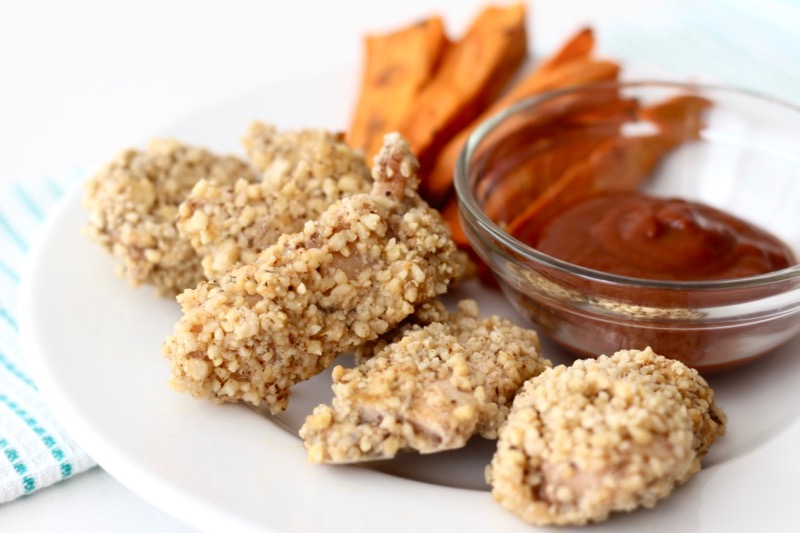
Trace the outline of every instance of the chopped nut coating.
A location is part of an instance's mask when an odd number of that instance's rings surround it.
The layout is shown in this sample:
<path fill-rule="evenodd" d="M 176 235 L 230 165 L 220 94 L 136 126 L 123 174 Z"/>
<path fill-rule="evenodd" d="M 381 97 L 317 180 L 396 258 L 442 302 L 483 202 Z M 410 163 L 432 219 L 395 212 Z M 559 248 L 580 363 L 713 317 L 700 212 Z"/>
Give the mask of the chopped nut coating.
<path fill-rule="evenodd" d="M 479 319 L 477 302 L 465 300 L 460 303 L 458 312 L 449 313 L 440 305 L 423 307 L 421 321 L 430 322 L 424 326 L 407 323 L 395 337 L 361 366 L 347 370 L 339 366 L 333 370 L 333 406 L 319 405 L 300 430 L 311 462 L 342 463 L 392 458 L 400 451 L 409 450 L 430 453 L 463 447 L 474 434 L 496 439 L 498 427 L 505 419 L 513 397 L 524 381 L 550 366 L 549 361 L 539 358 L 539 341 L 535 332 L 498 317 Z"/>
<path fill-rule="evenodd" d="M 354 353 L 356 364 L 362 364 L 375 355 L 381 352 L 390 344 L 399 341 L 410 329 L 423 327 L 435 322 L 445 322 L 452 316 L 443 303 L 437 299 L 426 302 L 417 308 L 415 312 L 404 319 L 399 325 L 373 341 L 365 343 L 355 348 Z"/>
<path fill-rule="evenodd" d="M 154 285 L 159 293 L 172 295 L 197 285 L 203 278 L 200 261 L 188 240 L 180 236 L 175 225 L 179 205 L 199 180 L 223 184 L 232 183 L 240 178 L 252 175 L 252 171 L 245 162 L 230 156 L 217 156 L 204 149 L 186 146 L 172 140 L 155 140 L 150 143 L 146 152 L 130 149 L 120 153 L 88 182 L 85 203 L 90 215 L 87 231 L 91 238 L 110 252 L 120 263 L 121 274 L 134 286 L 147 283 Z"/>
<path fill-rule="evenodd" d="M 425 301 L 445 292 L 449 284 L 461 274 L 454 244 L 440 215 L 416 195 L 418 165 L 406 142 L 397 135 L 389 135 L 372 171 L 375 183 L 371 192 L 347 197 L 330 207 L 318 220 L 307 222 L 301 232 L 284 235 L 252 262 L 238 267 L 214 281 L 206 282 L 178 297 L 185 313 L 162 348 L 172 364 L 173 388 L 218 401 L 246 401 L 257 404 L 265 400 L 273 413 L 285 409 L 291 386 L 324 370 L 337 355 L 372 340 L 399 323 Z"/>
<path fill-rule="evenodd" d="M 643 351 L 629 350 L 591 360 L 578 360 L 570 367 L 558 366 L 528 381 L 514 402 L 507 422 L 501 430 L 497 450 L 487 474 L 494 498 L 525 521 L 537 525 L 582 524 L 605 520 L 612 511 L 631 511 L 638 506 L 651 507 L 700 469 L 700 459 L 714 440 L 724 433 L 724 415 L 714 403 L 712 392 L 695 370 L 655 354 L 649 348 Z"/>
<path fill-rule="evenodd" d="M 231 185 L 200 181 L 180 207 L 177 226 L 201 257 L 205 275 L 210 279 L 220 276 L 238 265 L 254 261 L 258 253 L 276 242 L 282 234 L 299 232 L 307 221 L 316 219 L 332 204 L 345 197 L 369 192 L 372 182 L 369 170 L 360 151 L 352 149 L 343 142 L 341 135 L 318 129 L 279 132 L 273 127 L 257 122 L 250 127 L 244 141 L 251 163 L 261 171 L 261 181 L 256 183 L 243 179 Z"/>

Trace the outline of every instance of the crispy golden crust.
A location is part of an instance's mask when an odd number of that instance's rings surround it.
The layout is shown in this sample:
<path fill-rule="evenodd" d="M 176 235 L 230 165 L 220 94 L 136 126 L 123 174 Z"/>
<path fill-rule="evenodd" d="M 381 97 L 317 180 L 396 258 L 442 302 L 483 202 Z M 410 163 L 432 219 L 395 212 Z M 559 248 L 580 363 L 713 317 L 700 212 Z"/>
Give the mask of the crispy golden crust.
<path fill-rule="evenodd" d="M 396 135 L 389 136 L 372 172 L 376 181 L 371 193 L 348 197 L 330 207 L 319 220 L 308 222 L 300 233 L 283 235 L 276 244 L 263 251 L 254 262 L 239 267 L 215 281 L 203 283 L 178 297 L 184 313 L 162 350 L 171 361 L 173 388 L 218 401 L 266 402 L 274 413 L 286 408 L 290 387 L 324 370 L 337 355 L 378 337 L 412 313 L 416 306 L 446 291 L 449 284 L 462 273 L 455 259 L 456 248 L 439 214 L 417 196 L 417 163 L 404 140 Z"/>
<path fill-rule="evenodd" d="M 356 364 L 362 364 L 385 349 L 388 345 L 399 341 L 411 328 L 423 327 L 435 322 L 446 322 L 450 317 L 450 313 L 442 302 L 438 300 L 431 300 L 418 307 L 415 312 L 407 317 L 399 324 L 394 328 L 375 340 L 356 347 L 354 351 L 355 360 Z"/>
<path fill-rule="evenodd" d="M 407 324 L 398 336 L 361 366 L 347 370 L 338 365 L 333 372 L 333 406 L 319 405 L 308 418 L 299 432 L 308 451 L 309 461 L 320 463 L 344 463 L 392 458 L 401 450 L 416 450 L 422 453 L 431 453 L 463 447 L 474 434 L 496 439 L 498 427 L 505 419 L 514 395 L 525 380 L 541 372 L 551 364 L 539 356 L 539 342 L 536 333 L 497 317 L 479 319 L 477 302 L 465 300 L 460 303 L 458 312 L 448 313 L 442 306 L 428 306 L 421 316 L 434 320 L 423 327 L 417 324 Z"/>
<path fill-rule="evenodd" d="M 686 408 L 692 422 L 693 440 L 693 448 L 699 459 L 703 458 L 716 439 L 724 435 L 726 428 L 726 414 L 715 404 L 713 391 L 703 377 L 695 370 L 679 361 L 656 355 L 650 347 L 644 350 L 622 350 L 613 355 L 618 364 L 615 371 L 618 376 L 624 378 L 632 377 L 647 380 L 653 388 L 664 389 L 676 388 L 681 402 Z"/>
<path fill-rule="evenodd" d="M 279 132 L 273 127 L 256 122 L 249 129 L 244 142 L 253 165 L 261 171 L 262 182 L 254 183 L 244 180 L 224 185 L 200 181 L 180 207 L 177 226 L 201 257 L 205 275 L 210 279 L 220 276 L 238 265 L 254 261 L 258 253 L 276 242 L 282 234 L 299 232 L 307 220 L 315 220 L 331 205 L 345 197 L 369 192 L 372 182 L 369 170 L 360 151 L 354 150 L 343 142 L 341 136 L 324 130 L 313 129 Z"/>
<path fill-rule="evenodd" d="M 497 451 L 487 472 L 494 498 L 525 521 L 537 525 L 581 524 L 605 520 L 613 511 L 629 511 L 640 506 L 651 507 L 700 469 L 700 459 L 716 437 L 724 433 L 724 416 L 714 403 L 712 392 L 695 371 L 678 362 L 658 356 L 649 349 L 643 351 L 629 350 L 591 360 L 578 360 L 571 367 L 559 366 L 527 382 L 515 400 L 506 424 L 501 430 Z"/>
<path fill-rule="evenodd" d="M 312 128 L 284 131 L 279 131 L 275 126 L 258 121 L 253 121 L 241 140 L 249 161 L 262 175 L 262 180 L 272 183 L 276 188 L 280 188 L 286 183 L 311 176 L 319 178 L 350 173 L 361 173 L 365 166 L 363 154 L 358 150 L 353 150 L 344 141 L 343 134 L 317 128 Z"/>
<path fill-rule="evenodd" d="M 90 237 L 118 259 L 121 273 L 134 286 L 146 283 L 154 285 L 160 294 L 174 294 L 197 285 L 203 277 L 199 258 L 188 241 L 179 235 L 174 223 L 180 204 L 199 180 L 204 179 L 219 183 L 232 183 L 240 177 L 252 175 L 252 171 L 245 162 L 230 156 L 217 156 L 204 149 L 186 146 L 172 140 L 153 140 L 145 151 L 129 149 L 120 153 L 89 180 L 84 203 L 90 214 L 87 230 Z"/>

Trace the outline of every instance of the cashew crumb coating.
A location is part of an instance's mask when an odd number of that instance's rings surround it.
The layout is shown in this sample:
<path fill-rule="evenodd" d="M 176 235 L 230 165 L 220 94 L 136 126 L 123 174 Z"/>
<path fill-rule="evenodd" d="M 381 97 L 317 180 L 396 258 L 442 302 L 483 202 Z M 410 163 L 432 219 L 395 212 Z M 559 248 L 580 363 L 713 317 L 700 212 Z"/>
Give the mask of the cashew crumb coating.
<path fill-rule="evenodd" d="M 274 127 L 255 122 L 243 140 L 253 165 L 261 171 L 261 181 L 257 183 L 243 179 L 233 184 L 223 184 L 200 181 L 180 207 L 177 226 L 181 234 L 187 238 L 201 257 L 205 276 L 210 279 L 220 276 L 239 264 L 253 262 L 259 253 L 276 242 L 282 234 L 299 232 L 306 221 L 317 219 L 328 207 L 344 197 L 369 192 L 373 181 L 361 151 L 352 149 L 344 142 L 342 135 L 319 129 L 279 132 Z"/>
<path fill-rule="evenodd" d="M 166 339 L 163 350 L 170 361 L 173 377 L 171 384 L 177 390 L 217 401 L 265 402 L 274 414 L 286 408 L 290 387 L 326 369 L 337 355 L 378 337 L 410 315 L 418 305 L 446 291 L 450 283 L 461 274 L 455 258 L 456 248 L 439 213 L 428 206 L 416 193 L 418 164 L 406 141 L 396 134 L 387 136 L 373 170 L 375 183 L 371 192 L 348 197 L 330 207 L 318 220 L 307 222 L 300 233 L 282 235 L 277 243 L 264 250 L 254 262 L 240 266 L 214 281 L 205 282 L 179 296 L 184 315 L 174 328 L 174 335 Z"/>
<path fill-rule="evenodd" d="M 195 286 L 204 278 L 199 258 L 187 239 L 180 236 L 175 225 L 179 205 L 187 196 L 195 184 L 202 179 L 218 183 L 232 183 L 242 177 L 252 175 L 253 171 L 246 162 L 232 156 L 218 156 L 204 149 L 184 145 L 174 140 L 154 140 L 149 143 L 146 151 L 130 149 L 121 152 L 88 181 L 84 204 L 90 214 L 87 232 L 91 239 L 105 248 L 119 261 L 120 272 L 134 287 L 145 283 L 154 285 L 158 292 L 165 295 L 173 295 Z"/>
<path fill-rule="evenodd" d="M 631 376 L 640 379 L 645 379 L 655 388 L 677 389 L 680 400 L 686 408 L 692 423 L 693 437 L 693 448 L 699 459 L 703 458 L 717 438 L 725 435 L 727 418 L 724 412 L 715 404 L 713 391 L 703 377 L 698 372 L 679 361 L 658 355 L 649 347 L 644 350 L 622 350 L 613 355 L 618 364 L 615 371 L 618 376 L 624 378 Z"/>
<path fill-rule="evenodd" d="M 700 469 L 700 460 L 716 437 L 724 433 L 724 416 L 714 403 L 712 392 L 695 371 L 678 362 L 656 355 L 649 348 L 643 351 L 628 350 L 590 360 L 578 360 L 571 367 L 557 366 L 528 381 L 514 401 L 507 422 L 500 431 L 497 449 L 487 473 L 493 496 L 501 505 L 529 523 L 536 525 L 578 525 L 606 520 L 611 512 L 632 510 L 638 507 L 652 507 Z"/>
<path fill-rule="evenodd" d="M 344 134 L 319 128 L 280 131 L 273 125 L 254 120 L 248 128 L 242 140 L 250 164 L 262 174 L 261 181 L 271 182 L 277 190 L 291 181 L 311 176 L 319 178 L 340 174 L 369 172 L 369 167 L 365 165 L 363 152 L 352 148 L 344 142 Z"/>
<path fill-rule="evenodd" d="M 356 368 L 348 369 L 338 366 L 333 370 L 333 401 L 331 406 L 319 405 L 307 419 L 299 432 L 306 446 L 309 461 L 315 463 L 346 463 L 393 458 L 399 451 L 415 450 L 421 453 L 434 453 L 463 447 L 473 435 L 479 434 L 486 438 L 496 438 L 498 428 L 505 419 L 514 396 L 524 382 L 551 365 L 539 356 L 539 341 L 536 333 L 499 317 L 479 318 L 477 302 L 464 299 L 457 311 L 425 326 L 409 325 L 398 339 L 388 344 L 373 357 Z"/>
<path fill-rule="evenodd" d="M 360 365 L 364 363 L 369 359 L 383 350 L 390 344 L 399 341 L 405 334 L 410 329 L 417 327 L 423 327 L 435 322 L 444 322 L 448 320 L 451 314 L 440 300 L 431 300 L 418 307 L 415 312 L 407 317 L 399 324 L 394 328 L 375 340 L 362 344 L 354 349 L 355 362 Z"/>

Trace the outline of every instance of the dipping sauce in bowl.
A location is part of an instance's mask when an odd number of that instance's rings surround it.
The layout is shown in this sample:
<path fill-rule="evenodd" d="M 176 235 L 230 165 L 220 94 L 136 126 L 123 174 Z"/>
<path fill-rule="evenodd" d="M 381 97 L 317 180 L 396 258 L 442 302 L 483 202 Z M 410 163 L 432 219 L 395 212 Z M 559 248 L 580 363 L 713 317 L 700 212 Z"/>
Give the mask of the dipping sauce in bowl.
<path fill-rule="evenodd" d="M 791 250 L 774 235 L 730 214 L 703 204 L 675 198 L 661 198 L 634 192 L 613 192 L 592 196 L 578 203 L 552 219 L 537 236 L 526 234 L 524 225 L 514 236 L 541 252 L 573 264 L 596 270 L 636 278 L 679 281 L 703 281 L 742 278 L 781 270 L 797 263 Z"/>
<path fill-rule="evenodd" d="M 706 373 L 737 366 L 763 355 L 800 333 L 800 268 L 796 259 L 800 244 L 800 159 L 795 152 L 800 139 L 800 109 L 739 90 L 682 84 L 649 82 L 595 85 L 551 93 L 523 102 L 489 120 L 470 137 L 457 164 L 455 180 L 463 229 L 475 252 L 490 268 L 507 298 L 547 336 L 580 357 L 650 347 L 659 353 L 682 361 Z"/>

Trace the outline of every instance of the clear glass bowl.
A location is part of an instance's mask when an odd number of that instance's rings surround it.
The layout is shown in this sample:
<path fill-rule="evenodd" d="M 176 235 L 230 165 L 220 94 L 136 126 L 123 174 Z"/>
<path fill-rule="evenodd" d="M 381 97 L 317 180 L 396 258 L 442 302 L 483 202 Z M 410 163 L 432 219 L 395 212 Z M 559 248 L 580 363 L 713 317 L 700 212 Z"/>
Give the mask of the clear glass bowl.
<path fill-rule="evenodd" d="M 590 85 L 551 93 L 523 101 L 488 120 L 472 134 L 461 153 L 454 176 L 463 228 L 476 253 L 490 267 L 509 301 L 546 335 L 578 356 L 594 356 L 623 349 L 652 347 L 656 352 L 682 361 L 708 373 L 737 366 L 768 353 L 800 332 L 800 265 L 753 277 L 713 281 L 675 282 L 619 276 L 571 264 L 542 253 L 513 237 L 504 228 L 523 206 L 517 201 L 507 209 L 498 200 L 508 203 L 514 184 L 533 156 L 545 162 L 539 169 L 560 164 L 558 147 L 604 130 L 602 113 L 569 121 L 575 103 L 605 97 L 612 91 L 646 106 L 679 95 L 698 95 L 713 102 L 705 113 L 699 137 L 670 151 L 640 187 L 641 191 L 654 196 L 675 197 L 700 202 L 728 212 L 771 232 L 789 246 L 797 257 L 800 250 L 800 109 L 767 97 L 737 89 L 659 82 Z M 651 125 L 633 116 L 626 118 L 619 131 L 625 136 L 646 135 Z M 588 155 L 577 150 L 569 156 L 579 160 Z"/>

